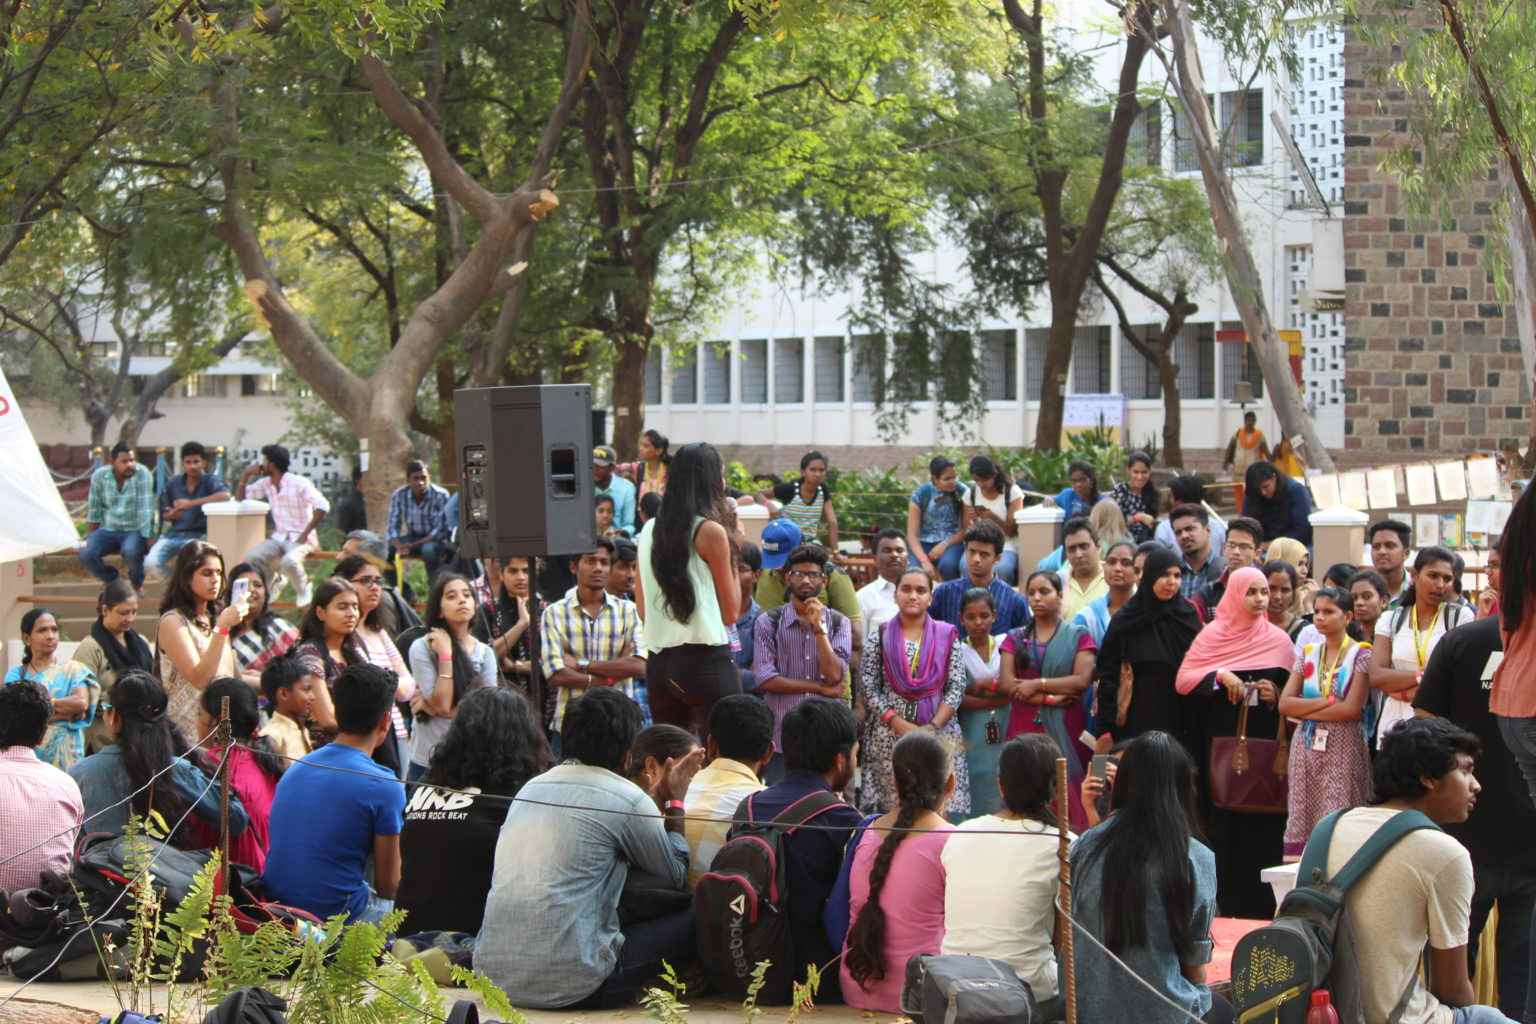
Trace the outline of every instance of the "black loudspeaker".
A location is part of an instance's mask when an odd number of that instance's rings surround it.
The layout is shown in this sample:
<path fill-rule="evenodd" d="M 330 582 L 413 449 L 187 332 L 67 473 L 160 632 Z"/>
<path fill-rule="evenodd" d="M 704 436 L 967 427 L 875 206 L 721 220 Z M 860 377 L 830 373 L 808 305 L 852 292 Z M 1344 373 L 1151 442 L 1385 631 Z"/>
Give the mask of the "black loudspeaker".
<path fill-rule="evenodd" d="M 589 385 L 545 385 L 459 389 L 455 394 L 455 424 L 463 478 L 461 484 L 459 551 L 463 557 L 547 556 L 581 554 L 594 548 L 591 390 Z"/>

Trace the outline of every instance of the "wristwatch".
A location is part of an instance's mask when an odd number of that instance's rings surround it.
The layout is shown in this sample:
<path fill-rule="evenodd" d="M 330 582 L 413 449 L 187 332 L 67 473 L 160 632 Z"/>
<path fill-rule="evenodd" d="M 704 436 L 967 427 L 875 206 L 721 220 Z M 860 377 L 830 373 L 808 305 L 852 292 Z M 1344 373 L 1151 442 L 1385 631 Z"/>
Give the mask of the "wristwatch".
<path fill-rule="evenodd" d="M 578 670 L 584 673 L 588 672 L 591 661 L 588 659 L 578 660 L 577 664 Z"/>

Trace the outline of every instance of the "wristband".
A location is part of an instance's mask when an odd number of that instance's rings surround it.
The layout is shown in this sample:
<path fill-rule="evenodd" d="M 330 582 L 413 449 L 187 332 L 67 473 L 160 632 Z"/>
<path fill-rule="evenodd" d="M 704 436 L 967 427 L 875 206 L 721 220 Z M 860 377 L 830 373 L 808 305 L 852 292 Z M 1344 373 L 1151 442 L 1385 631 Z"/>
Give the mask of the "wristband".
<path fill-rule="evenodd" d="M 228 637 L 230 633 L 230 628 L 226 627 L 219 627 L 216 631 L 218 636 Z"/>
<path fill-rule="evenodd" d="M 1330 707 L 1335 705 L 1337 699 L 1335 694 L 1329 694 L 1327 698 L 1327 703 Z"/>
<path fill-rule="evenodd" d="M 880 720 L 884 724 L 889 725 L 892 720 L 897 716 L 897 712 L 893 709 L 887 709 L 881 716 Z"/>
<path fill-rule="evenodd" d="M 669 811 L 675 810 L 680 812 L 685 810 L 685 805 L 683 801 L 673 799 L 665 802 L 664 806 L 664 810 Z"/>

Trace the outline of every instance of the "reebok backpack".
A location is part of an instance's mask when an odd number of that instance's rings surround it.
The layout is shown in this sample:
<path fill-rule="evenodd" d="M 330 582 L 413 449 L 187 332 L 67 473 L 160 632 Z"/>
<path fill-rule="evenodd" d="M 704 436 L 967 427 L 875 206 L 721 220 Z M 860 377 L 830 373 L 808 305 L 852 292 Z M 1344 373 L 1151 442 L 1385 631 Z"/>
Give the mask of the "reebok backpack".
<path fill-rule="evenodd" d="M 1326 873 L 1328 854 L 1335 826 L 1345 810 L 1324 817 L 1310 837 L 1299 867 L 1296 887 L 1284 897 L 1273 922 L 1244 936 L 1235 947 L 1232 962 L 1233 1000 L 1239 1020 L 1273 1022 L 1277 1024 L 1304 1024 L 1314 989 L 1327 989 L 1342 1024 L 1366 1024 L 1361 996 L 1357 950 L 1345 909 L 1345 894 L 1400 840 L 1415 830 L 1439 828 L 1431 819 L 1417 811 L 1401 811 L 1382 825 L 1330 880 Z M 1398 1024 L 1417 980 L 1416 971 L 1385 1024 Z"/>
<path fill-rule="evenodd" d="M 770 963 L 756 1000 L 764 1004 L 787 1004 L 791 998 L 797 965 L 786 904 L 786 839 L 807 822 L 844 803 L 834 794 L 823 791 L 804 796 L 767 823 L 755 819 L 752 806 L 755 795 L 748 797 L 739 809 L 730 839 L 718 850 L 709 870 L 700 877 L 694 898 L 699 955 L 711 984 L 733 1000 L 744 1000 L 759 962 Z"/>

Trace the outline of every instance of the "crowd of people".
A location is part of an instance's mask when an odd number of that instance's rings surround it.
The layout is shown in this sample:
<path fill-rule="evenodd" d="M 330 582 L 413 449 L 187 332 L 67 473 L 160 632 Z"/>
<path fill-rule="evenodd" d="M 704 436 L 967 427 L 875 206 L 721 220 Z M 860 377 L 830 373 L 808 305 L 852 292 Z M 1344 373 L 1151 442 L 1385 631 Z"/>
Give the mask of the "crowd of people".
<path fill-rule="evenodd" d="M 1536 1021 L 1531 989 L 1536 718 L 1536 497 L 1520 498 L 1475 606 L 1463 597 L 1460 558 L 1439 546 L 1411 552 L 1407 525 L 1386 519 L 1369 528 L 1370 570 L 1342 563 L 1313 574 L 1305 488 L 1262 458 L 1248 460 L 1243 515 L 1216 520 L 1195 478 L 1174 478 L 1164 501 L 1144 453 L 1130 455 L 1124 480 L 1103 492 L 1092 466 L 1072 464 L 1058 551 L 1023 567 L 1011 524 L 1025 494 L 986 456 L 970 460 L 967 484 L 943 457 L 911 496 L 906 526 L 873 537 L 874 579 L 856 588 L 841 565 L 826 456 L 808 452 L 799 480 L 751 495 L 727 492 L 720 455 L 708 444 L 671 445 L 651 430 L 632 466 L 597 448 L 594 547 L 538 574 L 527 558 L 462 560 L 454 549 L 451 498 L 413 461 L 384 535 L 354 532 L 330 576 L 311 589 L 302 559 L 329 504 L 271 445 L 236 492 L 272 501 L 273 535 L 234 569 L 200 536 L 178 537 L 151 646 L 135 629 L 139 580 L 107 579 L 90 637 L 64 661 L 56 616 L 38 607 L 22 623 L 26 656 L 0 695 L 0 855 L 58 836 L 0 867 L 0 887 L 22 887 L 69 860 L 71 824 L 109 832 L 138 814 L 150 832 L 189 849 L 214 845 L 219 817 L 205 782 L 229 759 L 235 858 L 258 870 L 272 898 L 318 915 L 375 921 L 400 906 L 410 948 L 446 944 L 528 1007 L 601 1008 L 627 1005 L 663 964 L 692 964 L 722 877 L 710 867 L 740 835 L 816 802 L 815 824 L 786 830 L 780 903 L 796 978 L 821 970 L 820 1001 L 896 1012 L 908 957 L 937 952 L 993 957 L 1011 964 L 1049 1021 L 1063 1010 L 1055 915 L 1058 824 L 1074 832 L 1072 917 L 1093 941 L 1077 943 L 1078 1012 L 1091 1021 L 1230 1020 L 1231 1009 L 1203 983 L 1214 918 L 1270 918 L 1276 905 L 1260 871 L 1300 857 L 1323 818 L 1345 811 L 1326 859 L 1341 863 L 1398 809 L 1420 809 L 1446 830 L 1406 838 L 1348 903 L 1362 944 L 1368 1019 L 1386 1019 L 1406 991 L 1407 1021 Z M 128 452 L 92 480 L 98 555 L 124 531 L 140 472 Z M 1499 905 L 1499 1009 L 1472 1005 L 1469 970 L 1491 906 Z M 391 551 L 417 554 L 435 570 L 421 616 L 390 583 Z M 177 528 L 195 502 L 221 493 L 186 448 Z M 273 573 L 284 573 L 305 607 L 297 626 L 272 611 Z M 757 545 L 744 539 L 733 509 L 756 500 L 773 516 Z M 1068 821 L 1057 823 L 1056 758 L 1066 759 Z M 233 744 L 220 749 L 216 724 L 227 701 Z M 1428 945 L 1433 969 L 1420 980 L 1417 953 Z"/>

